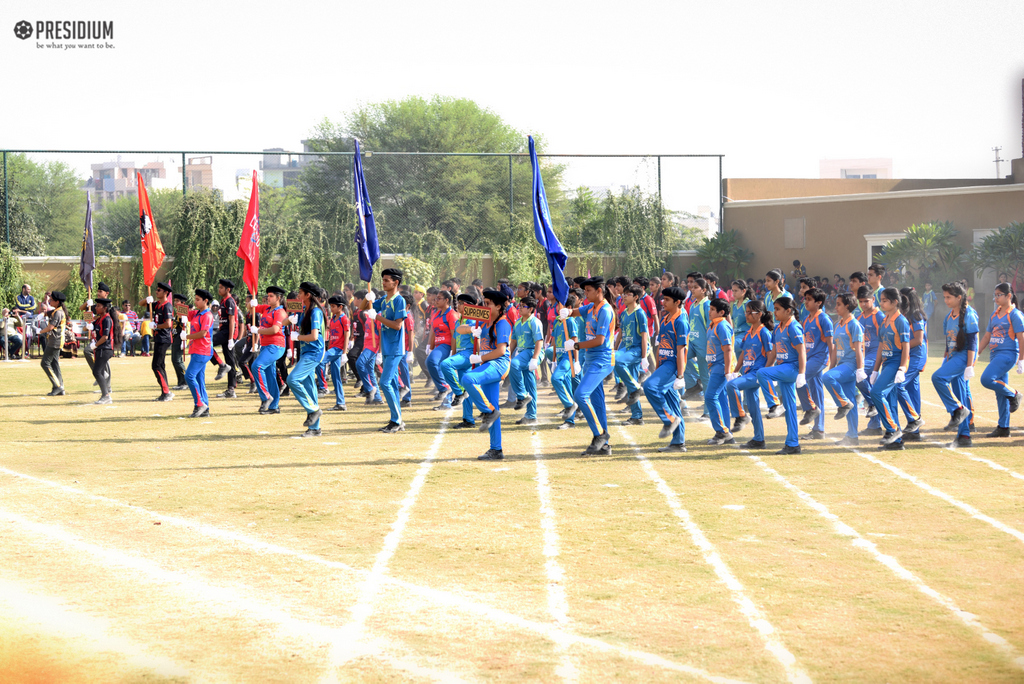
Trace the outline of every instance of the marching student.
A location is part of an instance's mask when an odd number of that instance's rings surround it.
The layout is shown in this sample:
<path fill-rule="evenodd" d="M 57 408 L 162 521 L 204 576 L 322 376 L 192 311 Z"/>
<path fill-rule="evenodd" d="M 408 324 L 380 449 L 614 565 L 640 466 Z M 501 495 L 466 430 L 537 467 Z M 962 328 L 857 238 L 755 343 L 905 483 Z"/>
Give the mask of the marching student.
<path fill-rule="evenodd" d="M 710 312 L 712 319 L 707 333 L 706 350 L 706 362 L 709 368 L 709 376 L 705 391 L 705 412 L 710 419 L 716 434 L 706 443 L 710 445 L 734 444 L 735 440 L 730 431 L 730 411 L 726 391 L 726 374 L 731 367 L 732 355 L 733 330 L 729 320 L 731 311 L 729 303 L 719 297 L 710 302 Z"/>
<path fill-rule="evenodd" d="M 647 318 L 648 324 L 648 341 L 651 342 L 657 339 L 660 322 L 658 314 L 658 304 L 648 291 L 651 281 L 645 277 L 640 276 L 633 278 L 632 284 L 640 287 L 643 293 L 639 302 L 639 306 L 644 312 Z M 648 355 L 649 367 L 652 368 L 657 364 L 657 359 L 655 351 L 652 344 L 648 344 Z M 644 375 L 649 375 L 649 370 Z"/>
<path fill-rule="evenodd" d="M 889 450 L 900 450 L 904 448 L 900 426 L 897 398 L 900 385 L 905 381 L 910 357 L 910 326 L 906 318 L 900 313 L 901 303 L 901 294 L 894 288 L 883 289 L 881 297 L 881 307 L 885 317 L 880 330 L 878 351 L 873 371 L 870 377 L 872 400 L 878 411 L 885 433 L 881 442 L 883 448 Z"/>
<path fill-rule="evenodd" d="M 972 308 L 967 305 L 965 289 L 958 283 L 947 283 L 942 286 L 944 302 L 949 310 L 944 322 L 944 332 L 946 347 L 943 363 L 932 375 L 932 383 L 951 418 L 944 429 L 948 431 L 957 430 L 957 435 L 953 447 L 972 446 L 970 418 L 971 413 L 968 380 L 973 377 L 978 343 L 979 324 Z"/>
<path fill-rule="evenodd" d="M 877 356 L 882 326 L 885 316 L 876 306 L 874 297 L 870 289 L 865 285 L 856 290 L 859 304 L 857 319 L 862 328 L 864 339 L 864 366 L 866 370 L 874 368 Z M 881 436 L 883 432 L 877 407 L 871 398 L 871 384 L 869 379 L 858 382 L 858 388 L 866 401 L 868 408 L 866 415 L 869 419 L 868 427 L 860 434 L 868 436 Z"/>
<path fill-rule="evenodd" d="M 803 328 L 796 319 L 796 306 L 793 299 L 787 296 L 774 299 L 774 313 L 779 325 L 774 329 L 773 347 L 765 366 L 756 372 L 763 392 L 776 398 L 784 406 L 787 431 L 785 446 L 775 454 L 781 455 L 800 454 L 798 422 L 796 416 L 796 389 L 805 385 L 806 356 Z M 778 391 L 777 396 L 772 386 L 772 382 L 777 383 Z"/>
<path fill-rule="evenodd" d="M 607 300 L 607 291 L 602 277 L 591 277 L 583 283 L 589 306 L 578 309 L 582 315 L 586 309 L 585 339 L 578 344 L 579 349 L 586 350 L 586 360 L 579 385 L 573 399 L 583 412 L 593 435 L 592 441 L 582 455 L 610 455 L 612 452 L 608 430 L 603 381 L 612 371 L 613 357 L 612 343 L 615 330 L 615 316 L 613 308 Z M 565 351 L 572 351 L 577 345 L 570 339 L 565 342 Z"/>
<path fill-rule="evenodd" d="M 509 374 L 510 361 L 508 348 L 511 335 L 511 326 L 507 318 L 509 296 L 504 291 L 488 289 L 483 294 L 486 306 L 490 309 L 490 324 L 485 327 L 471 326 L 464 323 L 456 328 L 459 334 L 470 334 L 480 340 L 480 352 L 470 355 L 470 363 L 477 366 L 463 374 L 463 382 L 469 397 L 481 412 L 479 430 L 490 432 L 490 448 L 477 460 L 499 460 L 503 458 L 500 410 L 498 404 L 502 381 Z"/>
<path fill-rule="evenodd" d="M 372 308 L 372 303 L 375 298 L 373 291 L 358 290 L 355 295 L 355 300 L 361 303 L 354 319 L 360 321 L 360 327 L 363 332 L 362 350 L 357 363 L 357 374 L 360 379 L 362 388 L 360 394 L 366 396 L 366 404 L 384 404 L 380 390 L 379 379 L 376 368 L 382 357 L 380 353 L 380 325 L 376 321 L 376 312 Z"/>
<path fill-rule="evenodd" d="M 804 332 L 807 362 L 805 375 L 807 383 L 799 394 L 809 407 L 799 425 L 813 425 L 809 435 L 810 439 L 824 439 L 824 390 L 823 375 L 829 366 L 833 341 L 833 324 L 829 316 L 822 310 L 827 296 L 823 290 L 815 287 L 807 290 L 803 295 L 804 306 L 808 316 L 800 319 Z"/>
<path fill-rule="evenodd" d="M 848 293 L 842 293 L 837 296 L 836 308 L 840 321 L 835 325 L 831 352 L 830 369 L 823 375 L 823 381 L 835 400 L 838 410 L 834 417 L 837 421 L 847 418 L 847 431 L 845 436 L 837 443 L 842 446 L 855 446 L 859 444 L 857 398 L 857 383 L 866 380 L 863 328 L 853 314 L 857 304 L 854 296 Z"/>
<path fill-rule="evenodd" d="M 909 366 L 906 372 L 906 380 L 899 386 L 898 401 L 907 419 L 907 424 L 903 430 L 903 441 L 920 441 L 920 428 L 924 423 L 921 413 L 922 404 L 920 385 L 920 373 L 924 370 L 928 356 L 928 321 L 920 298 L 913 287 L 905 287 L 900 290 L 902 304 L 901 313 L 909 322 L 911 334 L 909 345 L 910 349 Z"/>
<path fill-rule="evenodd" d="M 259 335 L 260 351 L 251 366 L 253 374 L 257 379 L 257 387 L 261 401 L 259 414 L 280 414 L 279 406 L 281 391 L 277 376 L 277 363 L 284 357 L 286 348 L 284 328 L 288 320 L 288 315 L 284 308 L 285 291 L 280 287 L 272 285 L 267 288 L 266 293 L 267 305 L 260 317 L 259 325 L 249 325 L 250 334 Z"/>
<path fill-rule="evenodd" d="M 740 360 L 740 343 L 745 337 L 751 326 L 747 319 L 746 303 L 755 299 L 752 289 L 748 285 L 746 281 L 738 279 L 731 282 L 730 289 L 732 295 L 731 316 L 734 335 L 734 355 L 738 364 Z M 751 421 L 751 417 L 745 412 L 743 397 L 741 391 L 727 388 L 726 392 L 729 403 L 730 413 L 735 416 L 732 429 L 734 433 L 742 429 L 742 427 Z"/>
<path fill-rule="evenodd" d="M 744 315 L 748 328 L 741 339 L 737 334 L 736 349 L 736 365 L 732 373 L 727 376 L 727 388 L 730 395 L 742 392 L 743 400 L 753 426 L 753 438 L 744 444 L 745 449 L 765 449 L 763 422 L 760 410 L 758 394 L 761 386 L 756 373 L 766 365 L 772 347 L 773 315 L 766 311 L 763 301 L 751 299 L 744 304 Z"/>
<path fill-rule="evenodd" d="M 582 367 L 572 359 L 572 353 L 565 350 L 565 341 L 571 339 L 574 343 L 579 340 L 575 319 L 566 320 L 562 317 L 557 317 L 551 328 L 551 345 L 550 352 L 555 363 L 551 378 L 552 385 L 563 408 L 559 415 L 563 422 L 558 426 L 560 430 L 575 428 L 575 415 L 577 408 L 572 398 L 576 388 L 578 379 L 582 371 Z M 571 311 L 577 307 L 578 301 L 577 295 L 570 291 L 566 298 L 565 309 Z"/>
<path fill-rule="evenodd" d="M 94 372 L 94 353 L 91 345 L 87 345 L 83 351 L 83 355 L 91 372 Z M 103 282 L 99 282 L 96 287 L 96 298 L 109 298 L 110 294 L 110 286 Z M 80 311 L 86 312 L 91 310 L 95 314 L 93 299 L 87 299 L 85 303 L 80 307 Z M 26 340 L 25 350 L 27 355 L 30 346 Z M 93 329 L 87 326 L 93 323 L 86 325 L 88 330 L 92 331 Z M 98 385 L 98 381 L 94 381 L 94 385 Z M 44 301 L 39 304 L 43 305 L 47 303 Z M 26 336 L 28 332 L 28 328 L 26 326 Z"/>
<path fill-rule="evenodd" d="M 327 300 L 332 316 L 328 332 L 328 345 L 326 353 L 326 359 L 333 384 L 336 402 L 330 411 L 346 411 L 346 403 L 341 370 L 348 362 L 347 352 L 349 341 L 349 322 L 344 309 L 344 300 L 342 296 L 334 295 Z"/>
<path fill-rule="evenodd" d="M 217 395 L 218 398 L 235 398 L 236 394 L 238 370 L 238 364 L 235 347 L 241 334 L 240 327 L 238 323 L 238 307 L 233 295 L 234 283 L 230 280 L 225 278 L 218 281 L 218 295 L 220 299 L 220 325 L 214 337 L 213 343 L 215 347 L 220 347 L 224 363 L 218 370 L 217 380 L 221 377 L 224 368 L 227 367 L 227 389 L 222 393 Z"/>
<path fill-rule="evenodd" d="M 436 390 L 434 400 L 443 400 L 441 408 L 446 409 L 450 407 L 452 398 L 450 388 L 446 385 L 440 370 L 440 365 L 451 353 L 452 336 L 458 323 L 458 315 L 452 307 L 452 296 L 449 291 L 441 290 L 435 296 L 436 312 L 431 318 L 428 346 L 430 350 L 427 360 L 427 368 Z"/>
<path fill-rule="evenodd" d="M 97 298 L 94 303 L 96 318 L 94 325 L 96 337 L 90 343 L 89 348 L 92 352 L 94 362 L 93 371 L 94 377 L 100 388 L 101 398 L 94 404 L 112 404 L 111 391 L 111 379 L 109 363 L 113 355 L 113 348 L 120 343 L 119 334 L 120 329 L 110 314 L 111 300 L 106 298 Z"/>
<path fill-rule="evenodd" d="M 619 318 L 619 342 L 615 356 L 615 375 L 625 387 L 625 395 L 620 399 L 631 408 L 631 416 L 625 423 L 632 425 L 643 425 L 642 405 L 639 401 L 641 390 L 640 377 L 649 371 L 649 363 L 647 359 L 649 347 L 649 328 L 646 312 L 638 306 L 643 295 L 643 289 L 637 285 L 629 285 L 624 291 L 622 296 L 625 307 Z"/>
<path fill-rule="evenodd" d="M 380 389 L 390 409 L 390 421 L 378 431 L 391 434 L 405 429 L 401 411 L 398 381 L 398 371 L 401 360 L 406 355 L 405 342 L 406 331 L 405 319 L 408 314 L 405 299 L 397 292 L 404 272 L 396 268 L 387 268 L 382 271 L 382 285 L 385 294 L 384 298 L 373 303 L 374 308 L 367 312 L 372 319 L 380 313 L 382 370 L 380 381 Z"/>
<path fill-rule="evenodd" d="M 517 398 L 514 410 L 518 410 L 525 405 L 526 412 L 522 418 L 516 421 L 516 425 L 535 425 L 537 421 L 537 391 L 536 372 L 539 366 L 541 353 L 543 346 L 543 332 L 541 323 L 535 315 L 537 301 L 531 295 L 520 300 L 518 307 L 520 315 L 513 328 L 510 349 L 511 360 L 510 371 L 512 386 Z"/>
<path fill-rule="evenodd" d="M 209 399 L 207 394 L 205 378 L 206 364 L 210 361 L 213 352 L 212 341 L 212 332 L 213 316 L 209 306 L 213 296 L 206 290 L 197 288 L 194 293 L 194 309 L 189 315 L 189 332 L 182 330 L 180 340 L 189 343 L 190 360 L 185 374 L 186 382 L 193 396 L 195 408 L 189 418 L 209 417 Z"/>
<path fill-rule="evenodd" d="M 171 301 L 172 291 L 169 285 L 159 281 L 156 286 L 156 300 L 152 305 L 153 350 L 151 368 L 157 380 L 161 390 L 161 395 L 155 401 L 169 401 L 173 399 L 174 395 L 170 390 L 166 369 L 166 354 L 173 344 L 172 333 L 174 322 L 173 306 Z"/>
<path fill-rule="evenodd" d="M 476 427 L 473 412 L 473 403 L 466 394 L 465 375 L 471 367 L 470 359 L 474 353 L 474 340 L 473 329 L 477 327 L 476 322 L 464 317 L 466 305 L 477 307 L 479 303 L 475 295 L 468 293 L 458 295 L 456 309 L 461 321 L 455 331 L 453 353 L 441 363 L 441 371 L 448 386 L 452 388 L 453 396 L 450 406 L 462 406 L 462 421 L 451 428 L 454 430 Z"/>
<path fill-rule="evenodd" d="M 65 328 L 68 324 L 68 312 L 65 305 L 66 297 L 61 291 L 51 291 L 48 297 L 48 303 L 51 308 L 46 325 L 39 331 L 39 335 L 44 339 L 45 345 L 41 365 L 52 385 L 51 391 L 46 396 L 61 396 L 66 395 L 59 361 L 60 353 L 64 346 L 65 336 Z"/>
<path fill-rule="evenodd" d="M 699 275 L 693 279 L 689 277 L 691 298 L 688 314 L 689 331 L 688 354 L 685 375 L 687 389 L 682 398 L 684 401 L 701 399 L 702 391 L 707 387 L 709 376 L 705 351 L 707 343 L 708 329 L 711 321 L 710 300 L 706 298 L 707 282 Z"/>
<path fill-rule="evenodd" d="M 685 431 L 679 394 L 685 384 L 684 378 L 689 329 L 687 319 L 683 312 L 683 306 L 686 296 L 681 288 L 674 286 L 667 286 L 661 292 L 665 315 L 662 319 L 657 348 L 658 366 L 643 384 L 644 393 L 654 412 L 662 420 L 663 426 L 659 434 L 661 439 L 671 436 L 670 444 L 659 449 L 660 452 L 686 452 Z"/>
<path fill-rule="evenodd" d="M 998 410 L 998 426 L 986 436 L 1000 438 L 1010 436 L 1010 414 L 1019 410 L 1022 394 L 1009 386 L 1009 370 L 1015 366 L 1018 374 L 1024 373 L 1024 315 L 1017 307 L 1017 299 L 1008 282 L 1002 282 L 996 285 L 994 295 L 996 308 L 992 315 L 978 349 L 979 353 L 988 347 L 990 351 L 990 362 L 981 375 L 982 386 L 995 392 Z"/>
<path fill-rule="evenodd" d="M 322 307 L 320 286 L 304 280 L 299 287 L 298 297 L 303 306 L 299 324 L 293 328 L 290 334 L 292 341 L 301 345 L 298 360 L 287 377 L 286 381 L 296 399 L 307 413 L 303 426 L 307 428 L 302 437 L 317 437 L 322 435 L 320 423 L 322 412 L 319 407 L 319 395 L 316 383 L 316 373 L 325 357 L 326 318 Z"/>
<path fill-rule="evenodd" d="M 412 377 L 411 370 L 415 361 L 414 347 L 415 333 L 415 327 L 414 310 L 415 302 L 412 296 L 405 292 L 400 292 L 405 302 L 408 314 L 405 319 L 405 353 L 401 358 L 399 365 L 399 380 L 403 386 L 400 403 L 403 408 L 411 406 L 412 396 Z"/>
<path fill-rule="evenodd" d="M 185 378 L 184 345 L 180 340 L 181 331 L 186 331 L 191 309 L 184 294 L 176 293 L 172 295 L 172 303 L 173 331 L 171 351 L 172 359 L 172 366 L 175 371 L 177 384 L 170 389 L 180 391 L 188 388 Z M 189 313 L 179 316 L 174 314 L 173 304 L 180 304 L 185 306 Z"/>
<path fill-rule="evenodd" d="M 359 391 L 359 396 L 367 396 L 369 389 L 363 385 L 362 373 L 359 368 L 359 364 L 364 346 L 365 332 L 363 311 L 365 298 L 368 291 L 361 289 L 354 292 L 349 302 L 351 331 L 350 344 L 347 351 L 349 360 L 349 370 L 355 378 L 354 388 Z"/>

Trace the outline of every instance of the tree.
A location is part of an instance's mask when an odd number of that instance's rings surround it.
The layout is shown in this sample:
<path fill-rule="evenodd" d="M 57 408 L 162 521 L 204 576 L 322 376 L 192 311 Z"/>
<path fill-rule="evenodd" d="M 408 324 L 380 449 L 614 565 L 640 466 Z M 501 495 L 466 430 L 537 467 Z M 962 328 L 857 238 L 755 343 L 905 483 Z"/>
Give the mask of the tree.
<path fill-rule="evenodd" d="M 1024 274 L 1024 222 L 1014 222 L 999 229 L 994 233 L 983 238 L 980 244 L 975 245 L 972 255 L 973 268 L 980 274 L 983 270 L 990 269 L 997 273 L 1005 273 L 1018 282 Z"/>
<path fill-rule="evenodd" d="M 730 281 L 745 277 L 745 268 L 753 258 L 753 253 L 743 248 L 740 234 L 736 231 L 725 231 L 715 235 L 711 238 L 703 237 L 696 248 L 697 254 L 696 267 L 703 272 L 713 272 L 720 278 L 720 286 L 726 289 Z"/>
<path fill-rule="evenodd" d="M 24 196 L 20 189 L 20 180 L 13 176 L 8 178 L 7 185 L 9 196 L 4 191 L 2 171 L 0 173 L 0 221 L 6 215 L 9 225 L 10 250 L 15 254 L 26 256 L 41 256 L 45 254 L 45 247 L 43 240 L 36 227 L 35 221 L 24 209 L 18 198 Z M 6 248 L 8 235 L 4 232 L 0 237 Z"/>
<path fill-rule="evenodd" d="M 931 222 L 911 226 L 906 229 L 905 236 L 886 245 L 878 258 L 889 270 L 901 272 L 905 282 L 915 286 L 923 286 L 924 282 L 931 282 L 936 285 L 963 278 L 969 270 L 969 253 L 957 241 L 958 232 L 951 222 Z"/>
<path fill-rule="evenodd" d="M 101 207 L 94 206 L 93 219 L 95 242 L 97 252 L 117 256 L 141 256 L 141 243 L 139 231 L 139 205 L 137 196 L 129 196 L 103 203 Z M 155 223 L 165 249 L 168 254 L 174 254 L 179 211 L 182 203 L 182 195 L 179 191 L 165 189 L 149 191 L 149 197 Z"/>
<path fill-rule="evenodd" d="M 85 193 L 82 187 L 83 179 L 79 178 L 68 164 L 56 161 L 37 163 L 23 154 L 10 154 L 8 158 L 8 167 L 11 178 L 17 180 L 16 190 L 12 189 L 14 203 L 20 204 L 26 215 L 32 219 L 44 244 L 44 254 L 68 256 L 79 254 L 85 215 Z"/>

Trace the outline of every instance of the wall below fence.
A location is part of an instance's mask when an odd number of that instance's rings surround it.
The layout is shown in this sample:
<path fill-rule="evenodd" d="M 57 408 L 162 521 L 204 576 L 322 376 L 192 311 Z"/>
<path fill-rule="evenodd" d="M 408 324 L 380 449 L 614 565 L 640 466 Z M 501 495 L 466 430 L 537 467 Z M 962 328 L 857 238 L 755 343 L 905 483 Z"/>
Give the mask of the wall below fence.
<path fill-rule="evenodd" d="M 45 291 L 62 290 L 68 286 L 73 267 L 76 278 L 80 260 L 79 256 L 56 256 L 30 257 L 18 256 L 24 271 L 38 280 Z M 129 257 L 97 257 L 97 267 L 107 277 L 118 280 L 122 286 L 122 291 L 126 291 L 130 287 L 133 262 Z M 173 257 L 167 257 L 160 269 L 154 282 L 159 282 L 165 280 L 170 269 L 173 265 Z M 100 282 L 94 279 L 94 284 Z"/>

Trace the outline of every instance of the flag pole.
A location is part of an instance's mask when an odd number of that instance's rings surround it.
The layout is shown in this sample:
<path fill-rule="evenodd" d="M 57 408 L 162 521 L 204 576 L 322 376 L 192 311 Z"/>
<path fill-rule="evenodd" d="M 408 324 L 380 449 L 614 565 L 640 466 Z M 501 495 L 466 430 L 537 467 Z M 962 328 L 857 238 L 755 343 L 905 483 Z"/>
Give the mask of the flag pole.
<path fill-rule="evenodd" d="M 575 362 L 573 354 L 573 351 L 568 351 L 569 357 L 571 373 L 572 377 L 576 376 L 575 366 Z M 562 322 L 565 339 L 568 340 L 570 336 L 569 336 L 567 324 L 567 320 L 564 318 Z"/>

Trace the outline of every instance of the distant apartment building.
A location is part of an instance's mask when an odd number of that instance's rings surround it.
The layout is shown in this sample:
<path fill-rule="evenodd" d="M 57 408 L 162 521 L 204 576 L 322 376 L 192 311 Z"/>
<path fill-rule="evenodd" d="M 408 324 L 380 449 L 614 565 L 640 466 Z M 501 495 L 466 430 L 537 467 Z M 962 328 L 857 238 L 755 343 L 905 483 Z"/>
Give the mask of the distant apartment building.
<path fill-rule="evenodd" d="M 265 148 L 260 167 L 263 183 L 273 188 L 284 188 L 296 184 L 304 168 L 315 159 L 315 155 L 289 153 L 282 148 Z M 302 140 L 303 152 L 309 152 L 308 141 Z"/>
<path fill-rule="evenodd" d="M 148 188 L 162 188 L 169 187 L 163 162 L 150 162 L 140 167 L 133 161 L 124 161 L 119 158 L 115 161 L 91 164 L 92 176 L 85 184 L 85 189 L 92 192 L 94 201 L 101 203 L 137 195 L 137 173 L 141 175 Z"/>
<path fill-rule="evenodd" d="M 194 188 L 200 188 L 213 189 L 213 183 L 212 156 L 204 156 L 200 157 L 187 157 L 184 171 L 185 173 L 186 188 L 190 190 Z M 178 166 L 177 171 L 180 178 L 182 171 L 182 167 Z"/>
<path fill-rule="evenodd" d="M 893 179 L 893 160 L 889 158 L 869 158 L 867 159 L 824 159 L 819 161 L 819 178 L 824 179 Z"/>

